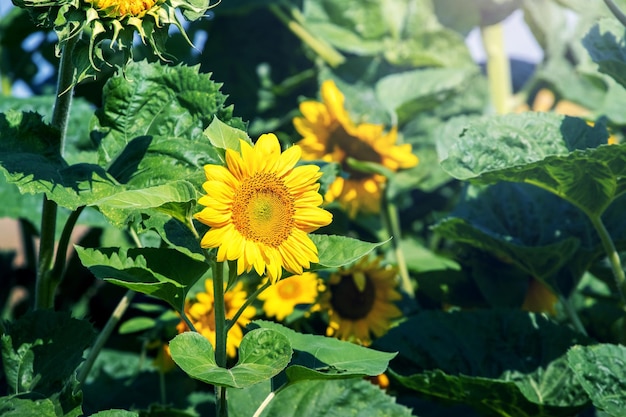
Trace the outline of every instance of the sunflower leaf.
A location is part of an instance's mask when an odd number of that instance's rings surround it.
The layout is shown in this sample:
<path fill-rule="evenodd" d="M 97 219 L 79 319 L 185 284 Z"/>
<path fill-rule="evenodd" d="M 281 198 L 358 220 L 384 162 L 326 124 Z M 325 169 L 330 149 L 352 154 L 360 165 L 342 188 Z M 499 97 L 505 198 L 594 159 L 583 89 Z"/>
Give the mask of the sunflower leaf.
<path fill-rule="evenodd" d="M 596 407 L 611 416 L 617 417 L 622 415 L 626 407 L 626 348 L 620 345 L 603 344 L 592 346 L 575 346 L 571 348 L 567 355 L 569 365 Z"/>
<path fill-rule="evenodd" d="M 311 234 L 310 237 L 318 250 L 319 263 L 311 269 L 330 268 L 336 268 L 353 262 L 368 254 L 376 248 L 388 242 L 389 240 L 378 243 L 365 242 L 360 240 L 342 236 L 315 234 Z"/>
<path fill-rule="evenodd" d="M 590 216 L 600 216 L 615 198 L 626 191 L 626 145 L 599 146 L 607 143 L 608 134 L 604 125 L 588 126 L 584 120 L 550 113 L 526 113 L 484 118 L 469 122 L 459 139 L 448 149 L 441 147 L 442 167 L 457 179 L 469 179 L 481 183 L 493 183 L 498 181 L 527 182 L 548 190 L 575 205 Z"/>
<path fill-rule="evenodd" d="M 232 127 L 219 120 L 217 117 L 214 117 L 210 124 L 203 132 L 213 146 L 223 149 L 231 149 L 237 151 L 241 150 L 239 141 L 243 140 L 252 145 L 252 142 L 245 131 Z"/>
<path fill-rule="evenodd" d="M 448 313 L 439 311 L 424 311 L 393 328 L 373 345 L 385 349 L 397 349 L 399 353 L 390 366 L 399 382 L 405 386 L 420 393 L 449 401 L 468 404 L 487 415 L 544 416 L 572 416 L 589 404 L 589 398 L 567 364 L 565 356 L 569 347 L 575 344 L 590 344 L 591 340 L 565 326 L 560 325 L 541 315 L 514 310 L 479 310 Z"/>
<path fill-rule="evenodd" d="M 269 329 L 256 329 L 246 334 L 242 340 L 239 349 L 239 360 L 234 367 L 228 369 L 217 366 L 214 356 L 214 349 L 208 339 L 198 333 L 188 332 L 177 335 L 169 344 L 173 360 L 191 377 L 210 384 L 234 388 L 244 388 L 266 380 L 276 375 L 287 366 L 291 358 L 292 352 L 289 340 L 279 332 Z"/>
<path fill-rule="evenodd" d="M 397 354 L 378 351 L 328 337 L 302 334 L 276 323 L 260 320 L 256 320 L 249 325 L 250 328 L 256 328 L 271 329 L 284 335 L 290 342 L 295 352 L 293 359 L 286 371 L 289 382 L 312 379 L 330 379 L 347 378 L 378 375 L 386 371 L 389 361 Z"/>
<path fill-rule="evenodd" d="M 623 25 L 613 18 L 606 18 L 595 24 L 585 36 L 582 40 L 582 42 L 594 62 L 598 64 L 599 71 L 609 75 L 624 87 L 626 87 L 626 77 L 624 76 L 626 69 L 626 55 L 623 48 L 623 40 L 626 33 Z"/>
<path fill-rule="evenodd" d="M 193 285 L 207 270 L 208 266 L 205 262 L 190 257 L 179 251 L 168 248 L 148 248 L 128 249 L 112 248 L 92 249 L 76 246 L 77 253 L 81 261 L 96 277 L 131 290 L 156 297 L 165 301 L 178 311 L 183 311 L 186 294 Z M 185 269 L 179 266 L 185 264 Z"/>

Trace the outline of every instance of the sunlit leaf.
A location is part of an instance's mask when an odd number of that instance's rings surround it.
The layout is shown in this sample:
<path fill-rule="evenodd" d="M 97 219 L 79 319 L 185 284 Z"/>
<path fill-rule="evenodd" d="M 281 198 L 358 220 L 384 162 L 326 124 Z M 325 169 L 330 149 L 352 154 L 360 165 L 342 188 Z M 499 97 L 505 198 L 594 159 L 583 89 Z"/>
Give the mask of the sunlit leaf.
<path fill-rule="evenodd" d="M 244 140 L 250 144 L 252 143 L 246 132 L 242 130 L 232 127 L 222 122 L 216 117 L 214 117 L 210 124 L 203 132 L 213 146 L 223 149 L 232 149 L 238 151 L 240 147 L 239 140 Z"/>
<path fill-rule="evenodd" d="M 357 239 L 342 236 L 315 234 L 310 234 L 311 239 L 317 248 L 319 260 L 318 265 L 321 267 L 326 267 L 330 268 L 342 266 L 358 260 L 386 242 L 376 243 L 372 243 L 361 241 Z"/>

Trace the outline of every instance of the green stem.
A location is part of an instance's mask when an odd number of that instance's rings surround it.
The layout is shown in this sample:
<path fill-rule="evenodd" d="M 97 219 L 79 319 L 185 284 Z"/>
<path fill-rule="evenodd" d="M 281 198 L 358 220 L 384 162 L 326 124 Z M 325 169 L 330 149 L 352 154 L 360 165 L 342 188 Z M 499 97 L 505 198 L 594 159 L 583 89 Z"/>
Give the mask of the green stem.
<path fill-rule="evenodd" d="M 611 237 L 602 220 L 600 215 L 590 216 L 589 217 L 600 238 L 608 259 L 611 265 L 614 278 L 621 302 L 622 307 L 626 306 L 626 277 L 623 269 L 622 268 L 620 259 Z"/>
<path fill-rule="evenodd" d="M 109 337 L 115 327 L 119 322 L 121 318 L 129 306 L 135 294 L 135 292 L 129 289 L 119 302 L 115 309 L 102 330 L 98 336 L 87 357 L 80 369 L 77 378 L 79 383 L 83 385 L 96 359 Z"/>
<path fill-rule="evenodd" d="M 214 306 L 215 328 L 216 335 L 215 360 L 218 367 L 226 368 L 227 362 L 226 352 L 227 338 L 225 310 L 224 293 L 224 280 L 223 278 L 224 266 L 223 262 L 213 262 L 213 274 Z M 228 414 L 226 394 L 226 387 L 216 385 L 216 413 L 217 417 L 226 417 Z"/>
<path fill-rule="evenodd" d="M 34 242 L 34 237 L 36 236 L 36 232 L 34 228 L 30 222 L 24 218 L 20 218 L 19 223 L 20 233 L 22 246 L 24 254 L 26 268 L 31 271 L 35 271 L 37 267 L 36 252 Z"/>
<path fill-rule="evenodd" d="M 620 22 L 622 25 L 626 26 L 626 16 L 612 0 L 604 0 L 605 3 L 609 9 Z"/>
<path fill-rule="evenodd" d="M 65 270 L 67 250 L 70 242 L 71 236 L 77 221 L 85 206 L 82 206 L 71 212 L 65 224 L 58 244 L 54 265 L 50 273 L 50 281 L 52 286 L 56 289 L 63 277 Z"/>
<path fill-rule="evenodd" d="M 512 91 L 512 87 L 510 65 L 508 57 L 505 51 L 503 35 L 503 27 L 500 22 L 494 25 L 481 27 L 481 31 L 482 39 L 487 58 L 487 73 L 491 97 L 494 108 L 497 114 L 504 114 L 508 112 L 511 103 Z"/>
<path fill-rule="evenodd" d="M 585 336 L 588 336 L 588 334 L 578 314 L 571 304 L 570 300 L 565 298 L 563 295 L 559 294 L 558 296 L 559 300 L 565 309 L 566 313 L 570 319 L 575 329 Z"/>
<path fill-rule="evenodd" d="M 401 280 L 400 285 L 403 291 L 411 298 L 415 298 L 415 291 L 418 289 L 414 287 L 409 275 L 407 266 L 404 254 L 400 246 L 401 238 L 400 224 L 397 206 L 387 197 L 387 187 L 384 188 L 383 193 L 382 209 L 383 211 L 384 220 L 388 230 L 388 234 L 392 237 L 392 244 Z"/>
<path fill-rule="evenodd" d="M 185 313 L 184 309 L 181 311 L 179 311 L 181 318 L 185 323 L 190 330 L 196 333 L 198 333 L 197 329 L 195 327 L 188 317 Z"/>
<path fill-rule="evenodd" d="M 329 44 L 315 37 L 303 26 L 297 21 L 289 16 L 280 9 L 280 7 L 274 4 L 269 4 L 269 9 L 273 14 L 287 26 L 287 28 L 306 44 L 331 67 L 336 67 L 345 62 L 345 57 Z"/>
<path fill-rule="evenodd" d="M 40 244 L 35 301 L 35 309 L 53 308 L 54 303 L 54 293 L 56 289 L 51 272 L 53 265 L 57 211 L 57 204 L 44 195 L 42 206 L 42 216 Z M 72 64 L 72 51 L 79 37 L 72 37 L 65 45 L 61 54 L 57 87 L 57 93 L 51 121 L 51 125 L 59 130 L 60 135 L 59 142 L 59 153 L 63 155 L 73 91 L 75 69 Z"/>
<path fill-rule="evenodd" d="M 262 286 L 258 288 L 251 294 L 248 297 L 242 306 L 238 310 L 234 316 L 228 322 L 226 326 L 226 333 L 230 330 L 237 321 L 246 308 L 254 302 L 260 293 L 261 294 L 267 288 L 272 285 L 270 280 L 268 279 Z"/>

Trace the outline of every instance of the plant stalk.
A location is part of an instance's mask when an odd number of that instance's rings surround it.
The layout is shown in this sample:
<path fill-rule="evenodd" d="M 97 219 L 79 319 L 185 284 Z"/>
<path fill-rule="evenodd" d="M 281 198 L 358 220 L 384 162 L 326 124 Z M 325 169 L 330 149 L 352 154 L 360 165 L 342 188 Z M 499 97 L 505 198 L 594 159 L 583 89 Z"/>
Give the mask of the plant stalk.
<path fill-rule="evenodd" d="M 572 323 L 572 324 L 577 331 L 586 336 L 589 336 L 578 314 L 571 304 L 570 300 L 565 298 L 563 295 L 559 294 L 558 297 Z"/>
<path fill-rule="evenodd" d="M 626 16 L 621 10 L 613 1 L 614 0 L 604 0 L 605 3 L 609 9 L 613 14 L 622 24 L 622 25 L 626 26 Z"/>
<path fill-rule="evenodd" d="M 481 27 L 481 35 L 483 44 L 487 58 L 487 73 L 492 103 L 497 114 L 503 114 L 508 113 L 512 99 L 512 85 L 509 59 L 506 53 L 504 44 L 503 27 L 500 22 L 494 25 Z"/>
<path fill-rule="evenodd" d="M 619 255 L 615 247 L 612 239 L 602 220 L 600 215 L 589 216 L 589 217 L 600 238 L 608 259 L 611 265 L 615 282 L 620 299 L 622 307 L 626 307 L 626 277 L 620 261 Z"/>
<path fill-rule="evenodd" d="M 262 286 L 258 288 L 251 294 L 248 297 L 242 306 L 238 310 L 234 316 L 228 322 L 226 326 L 226 332 L 228 332 L 237 321 L 246 308 L 254 302 L 260 293 L 261 294 L 267 288 L 272 285 L 270 280 L 268 279 Z"/>
<path fill-rule="evenodd" d="M 416 288 L 415 288 L 410 278 L 404 254 L 400 246 L 401 238 L 400 224 L 397 206 L 387 197 L 387 187 L 385 187 L 383 191 L 383 199 L 382 203 L 383 217 L 388 230 L 388 234 L 392 237 L 392 244 L 400 277 L 400 286 L 407 296 L 414 300 Z"/>
<path fill-rule="evenodd" d="M 224 266 L 223 262 L 213 262 L 213 274 L 214 306 L 215 328 L 216 335 L 215 360 L 218 367 L 226 368 L 227 362 L 226 352 L 227 340 L 224 294 L 224 280 L 223 276 L 224 270 Z M 215 385 L 216 395 L 216 413 L 217 417 L 226 417 L 228 414 L 226 392 L 226 387 Z"/>

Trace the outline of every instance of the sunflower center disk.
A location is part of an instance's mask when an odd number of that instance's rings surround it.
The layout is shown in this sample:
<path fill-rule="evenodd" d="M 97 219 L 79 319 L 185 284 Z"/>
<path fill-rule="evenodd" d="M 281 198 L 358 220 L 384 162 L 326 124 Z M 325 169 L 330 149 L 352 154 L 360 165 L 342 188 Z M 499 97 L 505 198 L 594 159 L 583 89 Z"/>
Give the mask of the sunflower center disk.
<path fill-rule="evenodd" d="M 364 141 L 351 135 L 345 130 L 343 126 L 339 125 L 330 133 L 327 143 L 327 147 L 326 151 L 330 153 L 337 147 L 344 151 L 347 157 L 351 157 L 359 161 L 381 163 L 382 161 L 380 154 L 377 151 Z M 349 167 L 345 161 L 341 163 L 343 171 L 350 174 L 350 178 L 358 180 L 370 177 L 371 174 L 355 170 Z"/>
<path fill-rule="evenodd" d="M 282 180 L 272 173 L 258 173 L 243 182 L 235 197 L 233 204 L 233 222 L 236 228 L 246 239 L 265 244 L 272 247 L 277 247 L 288 238 L 295 224 L 293 218 L 295 211 L 293 198 Z"/>
<path fill-rule="evenodd" d="M 278 292 L 282 299 L 289 299 L 298 297 L 301 293 L 299 284 L 296 282 L 286 282 L 277 288 Z M 295 281 L 295 279 L 291 277 L 290 281 Z"/>
<path fill-rule="evenodd" d="M 370 278 L 366 274 L 365 286 L 362 291 L 358 288 L 352 275 L 343 275 L 339 283 L 330 286 L 331 294 L 331 298 L 330 302 L 333 308 L 341 317 L 352 320 L 356 320 L 364 318 L 371 312 L 374 304 L 376 293 L 375 288 Z"/>

